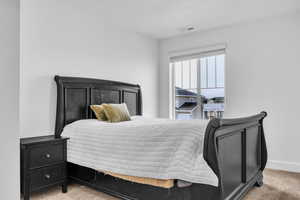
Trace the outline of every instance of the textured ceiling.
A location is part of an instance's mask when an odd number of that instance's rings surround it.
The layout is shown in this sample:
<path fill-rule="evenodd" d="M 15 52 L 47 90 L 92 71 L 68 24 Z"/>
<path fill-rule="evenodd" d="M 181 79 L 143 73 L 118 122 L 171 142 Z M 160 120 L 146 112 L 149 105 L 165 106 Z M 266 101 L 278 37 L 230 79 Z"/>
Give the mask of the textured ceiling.
<path fill-rule="evenodd" d="M 198 30 L 205 30 L 247 21 L 273 16 L 280 15 L 291 12 L 297 12 L 300 8 L 300 0 L 86 0 L 84 8 L 82 5 L 82 0 L 73 0 L 71 7 L 79 9 L 86 9 L 89 14 L 94 14 L 100 21 L 104 19 L 110 22 L 112 26 L 129 30 L 144 34 L 156 38 L 166 38 L 186 33 L 184 30 L 187 26 L 192 25 Z"/>

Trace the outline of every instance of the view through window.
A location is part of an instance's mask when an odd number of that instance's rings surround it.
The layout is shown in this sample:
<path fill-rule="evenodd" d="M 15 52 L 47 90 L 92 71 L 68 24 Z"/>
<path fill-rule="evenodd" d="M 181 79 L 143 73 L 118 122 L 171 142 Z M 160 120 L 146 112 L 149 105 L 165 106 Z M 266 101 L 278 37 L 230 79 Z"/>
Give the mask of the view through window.
<path fill-rule="evenodd" d="M 208 119 L 214 117 L 222 117 L 224 110 L 224 82 L 225 60 L 225 54 L 203 57 L 196 59 L 185 60 L 173 62 L 171 64 L 174 70 L 175 99 L 175 119 Z"/>

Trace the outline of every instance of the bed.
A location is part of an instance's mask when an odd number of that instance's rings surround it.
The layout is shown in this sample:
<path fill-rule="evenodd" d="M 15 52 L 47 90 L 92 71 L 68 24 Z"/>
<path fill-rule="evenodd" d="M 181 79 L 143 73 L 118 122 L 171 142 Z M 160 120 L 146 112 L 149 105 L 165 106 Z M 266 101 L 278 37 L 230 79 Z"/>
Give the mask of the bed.
<path fill-rule="evenodd" d="M 256 115 L 243 118 L 233 119 L 212 119 L 205 125 L 201 155 L 211 172 L 215 175 L 217 182 L 194 181 L 193 184 L 187 187 L 179 187 L 175 184 L 170 188 L 166 188 L 143 184 L 118 178 L 114 174 L 108 175 L 103 171 L 96 169 L 91 165 L 86 165 L 75 160 L 68 161 L 68 176 L 70 181 L 81 184 L 122 199 L 131 200 L 194 200 L 198 199 L 205 200 L 240 199 L 254 186 L 261 186 L 263 183 L 263 171 L 266 165 L 267 159 L 267 152 L 263 126 L 263 119 L 267 116 L 266 112 L 262 112 Z M 55 137 L 61 137 L 64 129 L 82 121 L 95 123 L 94 117 L 92 112 L 88 107 L 93 104 L 112 103 L 126 103 L 130 113 L 133 116 L 142 116 L 142 97 L 140 85 L 112 81 L 84 78 L 55 76 L 55 80 L 57 84 L 57 109 L 55 133 Z"/>

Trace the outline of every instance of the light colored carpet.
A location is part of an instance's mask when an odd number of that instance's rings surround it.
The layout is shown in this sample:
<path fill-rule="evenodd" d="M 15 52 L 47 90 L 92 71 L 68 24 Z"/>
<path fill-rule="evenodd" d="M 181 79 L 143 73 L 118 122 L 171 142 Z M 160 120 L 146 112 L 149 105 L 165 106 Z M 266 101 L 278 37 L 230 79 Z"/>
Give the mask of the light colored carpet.
<path fill-rule="evenodd" d="M 280 171 L 270 170 L 266 170 L 264 174 L 264 186 L 260 188 L 255 188 L 248 193 L 244 199 L 247 200 L 300 200 L 300 174 Z M 75 185 L 71 185 L 68 189 L 68 193 L 65 194 L 61 193 L 61 188 L 54 188 L 46 192 L 33 194 L 31 200 L 117 200 L 117 199 L 83 186 Z"/>
<path fill-rule="evenodd" d="M 245 199 L 246 200 L 300 200 L 300 173 L 295 173 L 280 171 L 270 170 L 266 170 L 264 174 L 264 184 L 263 186 L 259 188 L 255 188 L 248 193 Z"/>

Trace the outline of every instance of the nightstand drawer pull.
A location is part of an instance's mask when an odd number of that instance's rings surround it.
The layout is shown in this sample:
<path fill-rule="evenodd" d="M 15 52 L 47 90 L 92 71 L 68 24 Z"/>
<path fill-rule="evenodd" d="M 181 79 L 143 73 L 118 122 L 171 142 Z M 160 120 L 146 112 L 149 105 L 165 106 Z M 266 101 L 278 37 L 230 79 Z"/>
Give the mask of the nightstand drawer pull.
<path fill-rule="evenodd" d="M 51 158 L 51 154 L 48 153 L 44 156 L 48 159 L 50 159 Z"/>
<path fill-rule="evenodd" d="M 46 174 L 45 177 L 46 179 L 50 179 L 51 177 L 51 175 L 50 174 Z"/>

